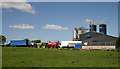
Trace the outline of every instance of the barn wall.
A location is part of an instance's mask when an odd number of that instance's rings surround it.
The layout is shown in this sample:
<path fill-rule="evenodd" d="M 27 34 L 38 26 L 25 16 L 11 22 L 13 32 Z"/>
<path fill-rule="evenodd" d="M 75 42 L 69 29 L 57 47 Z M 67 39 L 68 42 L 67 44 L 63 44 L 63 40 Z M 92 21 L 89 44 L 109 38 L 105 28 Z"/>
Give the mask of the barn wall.
<path fill-rule="evenodd" d="M 115 49 L 115 46 L 82 46 L 82 49 Z"/>

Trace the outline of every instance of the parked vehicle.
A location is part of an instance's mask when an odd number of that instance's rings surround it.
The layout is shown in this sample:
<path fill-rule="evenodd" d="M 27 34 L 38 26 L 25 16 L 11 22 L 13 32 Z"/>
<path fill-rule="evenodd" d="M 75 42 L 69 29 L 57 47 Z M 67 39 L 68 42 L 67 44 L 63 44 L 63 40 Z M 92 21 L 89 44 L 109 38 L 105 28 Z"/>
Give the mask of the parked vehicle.
<path fill-rule="evenodd" d="M 37 48 L 48 48 L 48 43 L 37 43 Z"/>
<path fill-rule="evenodd" d="M 10 42 L 10 46 L 14 46 L 21 47 L 29 47 L 30 45 L 29 41 L 27 40 L 11 40 Z"/>
<path fill-rule="evenodd" d="M 74 48 L 75 46 L 75 44 L 82 44 L 82 41 L 61 41 L 61 43 L 60 47 L 63 48 L 71 48 L 69 47 Z"/>
<path fill-rule="evenodd" d="M 48 44 L 48 48 L 59 48 L 60 44 L 59 41 L 57 42 L 49 42 Z"/>
<path fill-rule="evenodd" d="M 6 44 L 5 47 L 10 47 L 10 43 L 8 44 Z"/>

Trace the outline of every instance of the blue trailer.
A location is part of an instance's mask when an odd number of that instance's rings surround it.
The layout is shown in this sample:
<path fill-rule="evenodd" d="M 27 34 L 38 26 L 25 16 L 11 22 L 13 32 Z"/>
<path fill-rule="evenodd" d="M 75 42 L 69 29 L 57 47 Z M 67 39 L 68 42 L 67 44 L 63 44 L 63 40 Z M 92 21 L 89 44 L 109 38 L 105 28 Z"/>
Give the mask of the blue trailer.
<path fill-rule="evenodd" d="M 10 40 L 10 45 L 13 46 L 21 46 L 19 47 L 24 46 L 29 46 L 28 43 L 28 41 L 26 40 L 12 40 L 11 42 Z"/>
<path fill-rule="evenodd" d="M 82 45 L 80 44 L 75 44 L 75 47 L 73 48 L 78 49 L 82 49 Z"/>

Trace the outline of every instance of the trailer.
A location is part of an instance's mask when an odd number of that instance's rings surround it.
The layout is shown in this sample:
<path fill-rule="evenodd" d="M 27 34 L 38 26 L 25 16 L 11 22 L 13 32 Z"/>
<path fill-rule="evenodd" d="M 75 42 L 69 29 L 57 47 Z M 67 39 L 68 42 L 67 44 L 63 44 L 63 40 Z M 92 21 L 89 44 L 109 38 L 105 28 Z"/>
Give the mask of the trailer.
<path fill-rule="evenodd" d="M 10 46 L 23 47 L 28 47 L 30 44 L 28 40 L 11 40 L 10 42 Z"/>
<path fill-rule="evenodd" d="M 63 48 L 75 48 L 73 47 L 77 48 L 79 47 L 75 47 L 79 45 L 77 44 L 81 44 L 82 46 L 82 41 L 61 41 L 61 43 L 60 47 Z M 81 48 L 80 46 L 79 48 Z"/>

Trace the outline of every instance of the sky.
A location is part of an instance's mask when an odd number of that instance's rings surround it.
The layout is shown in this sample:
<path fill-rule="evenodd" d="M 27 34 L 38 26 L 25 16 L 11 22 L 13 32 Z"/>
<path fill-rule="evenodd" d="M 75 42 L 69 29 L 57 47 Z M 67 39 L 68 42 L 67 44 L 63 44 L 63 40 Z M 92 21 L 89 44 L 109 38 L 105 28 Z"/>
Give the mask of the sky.
<path fill-rule="evenodd" d="M 92 23 L 96 23 L 98 24 L 102 22 L 105 22 L 107 25 L 107 34 L 113 36 L 118 36 L 118 3 L 116 2 L 13 2 L 5 2 L 7 3 L 3 3 L 2 10 L 2 34 L 6 37 L 8 42 L 11 40 L 14 40 L 28 38 L 31 40 L 34 40 L 39 39 L 43 41 L 53 41 L 72 40 L 73 38 L 73 28 L 82 26 L 85 28 L 89 28 L 87 21 L 92 21 Z M 97 32 L 99 32 L 99 25 L 97 25 Z"/>

